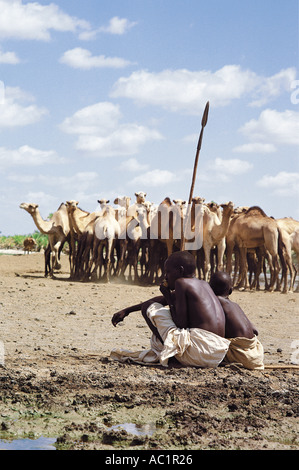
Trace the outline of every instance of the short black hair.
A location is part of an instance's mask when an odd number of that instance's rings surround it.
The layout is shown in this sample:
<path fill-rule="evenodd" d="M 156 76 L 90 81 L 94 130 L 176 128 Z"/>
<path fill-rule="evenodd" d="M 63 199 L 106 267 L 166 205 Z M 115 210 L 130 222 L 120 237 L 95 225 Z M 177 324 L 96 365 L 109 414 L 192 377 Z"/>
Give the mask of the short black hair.
<path fill-rule="evenodd" d="M 227 272 L 217 271 L 211 275 L 210 284 L 210 286 L 216 295 L 227 295 L 231 294 L 232 290 L 232 281 L 230 276 Z"/>
<path fill-rule="evenodd" d="M 185 275 L 191 275 L 195 274 L 196 268 L 196 261 L 194 257 L 190 252 L 186 251 L 178 251 L 174 252 L 168 257 L 167 262 L 170 262 L 173 267 L 178 268 L 183 267 Z"/>

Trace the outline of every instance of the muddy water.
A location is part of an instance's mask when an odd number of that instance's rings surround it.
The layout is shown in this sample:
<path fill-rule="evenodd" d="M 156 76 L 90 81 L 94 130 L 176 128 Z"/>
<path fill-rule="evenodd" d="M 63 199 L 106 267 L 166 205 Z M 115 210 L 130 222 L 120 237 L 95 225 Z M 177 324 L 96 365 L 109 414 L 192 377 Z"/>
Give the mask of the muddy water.
<path fill-rule="evenodd" d="M 0 440 L 0 450 L 56 450 L 54 446 L 56 439 L 54 438 L 47 438 L 41 437 L 37 439 L 18 439 L 9 441 L 7 440 Z"/>

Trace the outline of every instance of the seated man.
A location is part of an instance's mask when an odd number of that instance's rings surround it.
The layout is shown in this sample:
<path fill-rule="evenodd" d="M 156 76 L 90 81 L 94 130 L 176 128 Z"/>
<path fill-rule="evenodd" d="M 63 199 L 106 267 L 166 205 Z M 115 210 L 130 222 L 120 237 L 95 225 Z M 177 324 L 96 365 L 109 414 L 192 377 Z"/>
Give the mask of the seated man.
<path fill-rule="evenodd" d="M 162 365 L 167 365 L 168 359 L 174 356 L 181 364 L 203 367 L 216 367 L 223 359 L 229 347 L 229 341 L 224 338 L 225 328 L 225 319 L 221 305 L 208 283 L 195 278 L 195 258 L 188 252 L 175 252 L 165 261 L 165 280 L 167 285 L 162 285 L 160 289 L 163 295 L 142 303 L 117 312 L 112 319 L 114 326 L 132 311 L 141 310 L 144 317 L 153 333 L 151 344 L 151 350 Z M 143 353 L 144 363 L 149 357 L 145 358 Z"/>
<path fill-rule="evenodd" d="M 225 337 L 231 340 L 229 349 L 224 361 L 229 363 L 234 362 L 242 363 L 245 368 L 252 369 L 263 369 L 263 347 L 257 338 L 258 332 L 254 325 L 249 320 L 239 305 L 228 298 L 232 291 L 232 283 L 229 274 L 225 272 L 216 272 L 211 276 L 210 285 L 217 296 L 223 308 L 225 316 Z"/>

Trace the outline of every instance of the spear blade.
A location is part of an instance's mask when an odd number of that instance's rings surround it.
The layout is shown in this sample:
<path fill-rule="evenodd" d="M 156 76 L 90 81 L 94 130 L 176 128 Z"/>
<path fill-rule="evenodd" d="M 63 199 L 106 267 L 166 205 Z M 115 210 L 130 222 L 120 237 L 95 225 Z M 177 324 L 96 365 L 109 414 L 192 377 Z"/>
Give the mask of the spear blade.
<path fill-rule="evenodd" d="M 199 155 L 201 147 L 203 135 L 203 132 L 208 120 L 209 106 L 209 100 L 206 104 L 202 119 L 201 126 L 202 126 L 198 142 L 196 155 L 194 164 L 192 181 L 190 190 L 189 199 L 188 203 L 191 204 L 192 200 L 195 182 L 198 163 Z"/>

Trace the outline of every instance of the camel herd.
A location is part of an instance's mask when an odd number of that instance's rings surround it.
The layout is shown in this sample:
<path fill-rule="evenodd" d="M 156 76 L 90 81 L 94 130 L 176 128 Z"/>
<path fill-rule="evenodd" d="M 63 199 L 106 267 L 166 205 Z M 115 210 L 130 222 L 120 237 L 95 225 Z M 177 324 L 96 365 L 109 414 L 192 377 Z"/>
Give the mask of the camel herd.
<path fill-rule="evenodd" d="M 235 287 L 243 289 L 260 289 L 260 278 L 263 273 L 264 288 L 269 291 L 280 290 L 285 293 L 293 290 L 297 271 L 291 255 L 296 254 L 297 268 L 299 263 L 299 222 L 291 218 L 275 219 L 267 216 L 261 208 L 256 206 L 251 207 L 235 208 L 232 202 L 219 205 L 213 202 L 207 203 L 201 197 L 194 197 L 189 207 L 185 201 L 166 198 L 158 205 L 146 201 L 146 193 L 139 191 L 133 204 L 130 197 L 119 197 L 114 200 L 114 206 L 110 205 L 108 200 L 99 200 L 100 210 L 91 213 L 79 208 L 77 201 L 71 200 L 61 204 L 50 220 L 45 220 L 41 217 L 37 203 L 23 203 L 19 206 L 31 215 L 38 230 L 48 236 L 49 243 L 45 253 L 45 275 L 54 276 L 54 270 L 60 267 L 59 259 L 64 244 L 68 241 L 69 249 L 70 278 L 77 281 L 100 280 L 110 281 L 111 277 L 120 278 L 142 283 L 160 283 L 165 259 L 175 250 L 186 249 L 194 254 L 197 263 L 198 277 L 207 280 L 214 270 L 225 270 L 231 274 Z"/>

